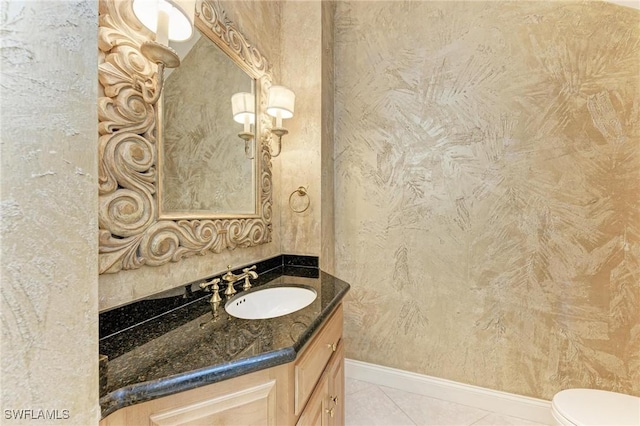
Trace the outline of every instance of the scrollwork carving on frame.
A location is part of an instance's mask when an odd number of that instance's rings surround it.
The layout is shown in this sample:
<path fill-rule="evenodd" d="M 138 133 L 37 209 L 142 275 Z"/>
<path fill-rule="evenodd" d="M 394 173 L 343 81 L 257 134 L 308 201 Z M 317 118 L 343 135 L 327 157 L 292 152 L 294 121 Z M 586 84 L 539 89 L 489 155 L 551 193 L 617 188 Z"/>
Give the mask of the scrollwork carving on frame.
<path fill-rule="evenodd" d="M 140 43 L 153 37 L 134 17 L 130 1 L 101 0 L 99 22 L 99 79 L 101 92 L 98 102 L 99 134 L 99 273 L 113 273 L 123 270 L 140 268 L 144 265 L 157 266 L 194 255 L 262 244 L 271 241 L 272 225 L 272 189 L 271 158 L 269 149 L 271 120 L 265 115 L 266 92 L 271 84 L 270 69 L 267 61 L 256 48 L 250 45 L 225 17 L 220 7 L 209 0 L 199 0 L 196 5 L 196 25 L 255 79 L 260 105 L 258 188 L 259 200 L 255 217 L 239 218 L 162 220 L 158 219 L 157 190 L 157 107 L 144 101 L 142 89 L 156 91 L 156 65 L 148 61 L 139 51 Z"/>

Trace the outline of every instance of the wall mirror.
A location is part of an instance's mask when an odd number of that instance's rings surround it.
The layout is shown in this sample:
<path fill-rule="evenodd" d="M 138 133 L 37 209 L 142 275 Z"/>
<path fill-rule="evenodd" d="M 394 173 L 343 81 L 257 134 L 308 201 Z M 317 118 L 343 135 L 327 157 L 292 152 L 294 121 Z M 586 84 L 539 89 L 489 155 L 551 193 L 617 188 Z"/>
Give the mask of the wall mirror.
<path fill-rule="evenodd" d="M 140 43 L 154 37 L 134 17 L 130 1 L 101 0 L 99 23 L 99 77 L 101 92 L 99 99 L 99 250 L 100 274 L 178 261 L 187 256 L 257 245 L 271 241 L 271 210 L 272 202 L 270 141 L 271 120 L 265 113 L 266 93 L 271 84 L 270 65 L 259 51 L 251 45 L 226 17 L 218 2 L 213 0 L 197 0 L 195 22 L 198 33 L 189 45 L 180 47 L 183 59 L 182 65 L 165 76 L 164 99 L 155 104 L 146 103 L 141 94 L 141 85 L 156 82 L 156 67 L 139 52 Z M 244 128 L 232 120 L 231 95 L 239 91 L 254 93 L 256 101 L 255 137 L 247 152 L 244 141 L 237 136 Z"/>
<path fill-rule="evenodd" d="M 193 217 L 208 218 L 255 215 L 257 210 L 256 190 L 257 184 L 254 140 L 245 143 L 238 135 L 243 127 L 232 119 L 231 98 L 235 93 L 245 92 L 255 94 L 255 79 L 241 68 L 208 37 L 197 29 L 193 37 L 186 43 L 170 43 L 182 57 L 181 66 L 166 74 L 160 104 L 158 135 L 158 195 L 159 217 L 169 219 Z"/>

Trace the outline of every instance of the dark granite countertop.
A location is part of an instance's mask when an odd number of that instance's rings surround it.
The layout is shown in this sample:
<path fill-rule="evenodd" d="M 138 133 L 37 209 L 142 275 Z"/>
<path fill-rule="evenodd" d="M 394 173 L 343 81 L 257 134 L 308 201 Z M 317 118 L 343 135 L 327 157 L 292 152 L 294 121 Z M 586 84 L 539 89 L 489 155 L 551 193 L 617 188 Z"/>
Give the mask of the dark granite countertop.
<path fill-rule="evenodd" d="M 201 291 L 195 284 L 164 292 L 127 306 L 100 314 L 100 354 L 108 357 L 100 402 L 103 418 L 121 408 L 293 361 L 300 350 L 343 298 L 349 288 L 348 284 L 315 268 L 284 266 L 260 274 L 253 287 L 298 284 L 313 287 L 319 296 L 308 307 L 288 315 L 264 320 L 247 320 L 231 317 L 224 310 L 225 298 L 221 289 L 222 301 L 214 312 L 209 301 L 211 294 Z"/>

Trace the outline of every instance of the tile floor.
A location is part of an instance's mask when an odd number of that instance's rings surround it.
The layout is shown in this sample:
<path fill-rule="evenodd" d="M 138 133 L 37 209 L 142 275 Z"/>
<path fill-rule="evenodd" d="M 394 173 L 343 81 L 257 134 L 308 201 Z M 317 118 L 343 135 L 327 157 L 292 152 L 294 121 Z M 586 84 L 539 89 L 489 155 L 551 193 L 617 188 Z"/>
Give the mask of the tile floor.
<path fill-rule="evenodd" d="M 378 385 L 346 377 L 345 392 L 346 405 L 345 420 L 346 426 L 392 426 L 417 425 L 500 426 L 544 426 L 537 423 L 512 417 L 508 417 L 476 408 L 441 400 Z"/>

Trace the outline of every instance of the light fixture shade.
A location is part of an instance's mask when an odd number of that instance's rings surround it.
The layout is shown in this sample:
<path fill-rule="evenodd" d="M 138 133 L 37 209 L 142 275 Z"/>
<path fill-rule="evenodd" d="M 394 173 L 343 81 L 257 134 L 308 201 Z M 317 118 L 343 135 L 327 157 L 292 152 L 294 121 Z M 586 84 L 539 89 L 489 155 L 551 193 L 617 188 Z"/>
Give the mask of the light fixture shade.
<path fill-rule="evenodd" d="M 255 98 L 253 94 L 245 92 L 240 92 L 235 94 L 231 97 L 232 111 L 234 121 L 242 124 L 246 122 L 244 118 L 248 116 L 250 125 L 255 123 Z"/>
<path fill-rule="evenodd" d="M 295 95 L 293 91 L 283 86 L 271 86 L 268 94 L 267 113 L 273 117 L 277 117 L 279 111 L 282 119 L 287 119 L 293 117 L 295 100 Z"/>
<path fill-rule="evenodd" d="M 154 33 L 158 33 L 158 21 L 159 11 L 163 10 L 168 14 L 169 18 L 168 39 L 175 41 L 184 41 L 190 39 L 193 33 L 193 29 L 196 0 L 133 0 L 133 11 L 142 24 Z"/>

